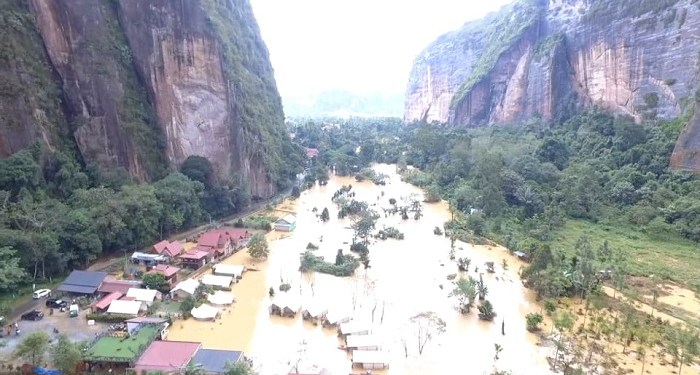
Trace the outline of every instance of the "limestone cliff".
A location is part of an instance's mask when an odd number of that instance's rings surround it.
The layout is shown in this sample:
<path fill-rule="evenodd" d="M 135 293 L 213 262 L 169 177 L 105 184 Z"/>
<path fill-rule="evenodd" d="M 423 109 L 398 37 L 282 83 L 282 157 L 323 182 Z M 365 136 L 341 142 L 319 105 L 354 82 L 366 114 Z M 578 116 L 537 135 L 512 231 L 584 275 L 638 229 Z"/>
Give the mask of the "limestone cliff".
<path fill-rule="evenodd" d="M 0 29 L 9 37 L 0 42 L 0 78 L 5 78 L 0 85 L 0 156 L 5 156 L 39 141 L 53 148 L 73 147 L 77 149 L 85 164 L 105 169 L 123 168 L 139 180 L 155 179 L 180 165 L 188 156 L 199 155 L 210 159 L 221 179 L 237 176 L 247 182 L 253 196 L 269 196 L 275 192 L 275 181 L 283 168 L 283 148 L 289 140 L 284 129 L 283 113 L 266 47 L 262 40 L 248 0 L 4 0 L 0 5 Z"/>
<path fill-rule="evenodd" d="M 444 35 L 428 47 L 416 58 L 407 89 L 404 120 L 448 123 L 457 126 L 479 126 L 502 123 L 517 123 L 533 117 L 554 120 L 576 108 L 598 106 L 617 113 L 627 114 L 638 120 L 676 118 L 691 108 L 699 92 L 700 42 L 700 3 L 695 0 L 620 0 L 520 0 L 483 19 L 468 23 L 460 30 Z M 684 134 L 700 134 L 700 130 L 689 129 Z M 700 168 L 700 163 L 692 163 L 684 167 Z M 676 152 L 684 152 L 680 142 Z"/>

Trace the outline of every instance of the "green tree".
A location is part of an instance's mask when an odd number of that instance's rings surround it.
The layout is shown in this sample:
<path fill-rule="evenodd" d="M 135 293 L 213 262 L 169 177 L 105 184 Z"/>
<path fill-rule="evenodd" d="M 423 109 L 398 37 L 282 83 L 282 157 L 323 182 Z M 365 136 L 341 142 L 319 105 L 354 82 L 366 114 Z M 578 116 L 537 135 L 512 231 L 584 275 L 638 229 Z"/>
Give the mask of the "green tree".
<path fill-rule="evenodd" d="M 202 211 L 200 203 L 200 197 L 204 189 L 204 185 L 200 182 L 191 180 L 182 173 L 172 173 L 153 184 L 155 197 L 161 202 L 162 212 L 160 219 L 161 237 L 164 232 L 169 233 L 178 229 L 184 226 L 191 225 L 199 221 L 202 216 Z"/>
<path fill-rule="evenodd" d="M 326 208 L 324 208 L 321 213 L 320 218 L 323 222 L 325 222 L 329 221 L 330 217 L 329 214 L 329 210 Z"/>
<path fill-rule="evenodd" d="M 258 260 L 268 259 L 267 258 L 269 255 L 269 248 L 268 243 L 266 239 L 263 235 L 258 233 L 258 234 L 253 235 L 248 245 L 248 252 L 250 256 Z"/>
<path fill-rule="evenodd" d="M 555 165 L 560 170 L 564 169 L 569 159 L 569 151 L 566 143 L 554 138 L 548 138 L 541 144 L 535 152 L 540 161 L 545 162 L 549 162 Z"/>
<path fill-rule="evenodd" d="M 145 286 L 149 289 L 153 289 L 157 290 L 160 289 L 167 284 L 165 277 L 162 273 L 158 272 L 153 273 L 148 273 L 143 276 L 142 283 Z"/>
<path fill-rule="evenodd" d="M 181 303 L 179 308 L 184 317 L 188 318 L 191 314 L 191 310 L 197 307 L 197 303 L 196 299 L 192 296 L 186 296 Z"/>
<path fill-rule="evenodd" d="M 481 274 L 479 275 L 479 279 L 475 284 L 477 292 L 479 296 L 479 300 L 484 300 L 486 297 L 488 293 L 488 288 L 483 280 L 483 278 Z"/>
<path fill-rule="evenodd" d="M 207 186 L 211 183 L 213 174 L 213 168 L 209 160 L 204 157 L 196 155 L 190 155 L 183 163 L 180 168 L 180 172 L 193 181 L 197 181 Z"/>
<path fill-rule="evenodd" d="M 61 371 L 62 374 L 72 375 L 78 373 L 77 367 L 81 360 L 82 359 L 80 350 L 77 344 L 70 340 L 68 336 L 62 333 L 58 338 L 57 342 L 51 346 L 50 351 L 51 359 L 54 367 Z"/>
<path fill-rule="evenodd" d="M 233 364 L 227 363 L 224 371 L 224 375 L 256 375 L 257 373 L 250 365 L 248 362 L 243 361 L 239 361 Z"/>
<path fill-rule="evenodd" d="M 478 311 L 479 311 L 478 315 L 479 319 L 488 321 L 492 321 L 495 317 L 496 313 L 490 301 L 486 300 L 484 300 L 478 307 Z"/>
<path fill-rule="evenodd" d="M 460 311 L 465 314 L 470 312 L 472 306 L 477 295 L 476 285 L 476 281 L 471 277 L 467 278 L 461 278 L 456 282 L 456 286 L 452 293 L 453 295 L 457 296 L 459 301 Z"/>
<path fill-rule="evenodd" d="M 207 372 L 204 367 L 200 364 L 196 364 L 192 362 L 190 362 L 183 370 L 181 374 L 182 375 L 205 375 L 208 373 Z"/>
<path fill-rule="evenodd" d="M 361 238 L 366 246 L 368 237 L 371 232 L 375 227 L 379 216 L 373 211 L 369 210 L 363 210 L 357 217 L 351 226 L 354 232 L 353 243 L 355 243 L 356 238 Z"/>
<path fill-rule="evenodd" d="M 13 290 L 17 285 L 21 283 L 26 276 L 25 271 L 20 267 L 19 263 L 20 259 L 16 255 L 16 251 L 11 247 L 6 246 L 4 247 L 0 247 L 0 259 L 3 259 L 0 263 L 0 290 L 5 291 Z"/>
<path fill-rule="evenodd" d="M 291 191 L 291 196 L 294 198 L 299 198 L 301 194 L 299 187 L 295 186 L 294 186 Z"/>
<path fill-rule="evenodd" d="M 526 329 L 531 332 L 534 332 L 540 330 L 539 326 L 543 321 L 543 316 L 538 313 L 530 313 L 526 315 Z"/>
<path fill-rule="evenodd" d="M 697 330 L 690 328 L 673 327 L 671 330 L 667 344 L 666 350 L 674 358 L 674 363 L 678 365 L 678 374 L 680 375 L 682 372 L 683 365 L 692 365 L 697 357 L 700 356 L 700 336 Z"/>
<path fill-rule="evenodd" d="M 29 361 L 34 367 L 42 362 L 49 344 L 49 337 L 47 333 L 43 331 L 37 331 L 26 336 L 18 345 L 14 353 L 15 357 Z"/>

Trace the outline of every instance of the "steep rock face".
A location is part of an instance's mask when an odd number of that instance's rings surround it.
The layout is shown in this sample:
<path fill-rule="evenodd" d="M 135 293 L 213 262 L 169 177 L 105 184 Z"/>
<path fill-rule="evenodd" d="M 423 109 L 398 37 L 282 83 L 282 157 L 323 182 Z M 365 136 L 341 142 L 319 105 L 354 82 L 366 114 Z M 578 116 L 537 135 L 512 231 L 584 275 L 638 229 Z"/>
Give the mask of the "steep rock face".
<path fill-rule="evenodd" d="M 681 116 L 693 101 L 699 86 L 700 42 L 696 32 L 700 29 L 700 5 L 694 0 L 643 1 L 579 0 L 521 0 L 482 20 L 468 23 L 459 31 L 442 36 L 417 57 L 408 84 L 404 116 L 406 121 L 435 121 L 460 126 L 481 126 L 491 124 L 520 122 L 537 115 L 547 120 L 554 120 L 576 108 L 596 106 L 632 116 L 639 121 L 658 118 L 669 119 Z"/>
<path fill-rule="evenodd" d="M 239 179 L 248 185 L 253 196 L 267 197 L 275 193 L 275 178 L 281 176 L 283 151 L 289 141 L 284 126 L 282 109 L 266 47 L 262 40 L 248 0 L 137 1 L 131 0 L 104 1 L 82 0 L 8 0 L 0 5 L 0 27 L 8 37 L 0 43 L 0 78 L 6 78 L 0 84 L 0 156 L 6 156 L 39 141 L 53 148 L 76 148 L 85 163 L 109 170 L 122 167 L 133 177 L 142 180 L 155 179 L 176 168 L 190 155 L 201 155 L 211 161 L 220 180 Z"/>
<path fill-rule="evenodd" d="M 64 96 L 64 105 L 66 116 L 73 130 L 73 136 L 83 158 L 89 163 L 95 163 L 105 168 L 124 167 L 131 175 L 141 179 L 157 175 L 156 169 L 164 167 L 158 142 L 159 132 L 149 113 L 151 109 L 131 68 L 128 48 L 123 41 L 114 10 L 107 2 L 87 0 L 29 0 L 29 4 L 34 15 L 52 66 L 59 75 Z"/>
<path fill-rule="evenodd" d="M 0 157 L 5 157 L 29 146 L 37 140 L 41 140 L 53 146 L 60 145 L 68 132 L 66 121 L 60 105 L 60 96 L 56 95 L 60 90 L 60 86 L 43 47 L 41 36 L 37 31 L 34 19 L 20 0 L 6 0 L 0 10 L 0 30 L 3 36 L 0 40 Z"/>

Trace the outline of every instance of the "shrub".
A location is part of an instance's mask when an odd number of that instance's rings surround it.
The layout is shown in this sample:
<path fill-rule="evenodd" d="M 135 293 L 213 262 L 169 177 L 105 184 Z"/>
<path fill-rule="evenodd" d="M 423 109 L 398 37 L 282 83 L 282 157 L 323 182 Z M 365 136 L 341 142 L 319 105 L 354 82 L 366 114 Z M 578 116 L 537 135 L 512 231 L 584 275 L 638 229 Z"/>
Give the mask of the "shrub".
<path fill-rule="evenodd" d="M 350 250 L 353 252 L 360 253 L 364 253 L 369 251 L 368 247 L 363 243 L 361 243 L 357 242 L 359 243 L 355 243 L 350 246 Z"/>
<path fill-rule="evenodd" d="M 319 249 L 319 246 L 316 245 L 310 242 L 309 242 L 306 247 L 306 249 L 311 250 L 315 250 Z"/>
<path fill-rule="evenodd" d="M 400 240 L 404 240 L 404 234 L 394 227 L 389 227 L 381 230 L 377 233 L 376 237 L 381 239 L 384 240 L 388 238 L 392 238 Z"/>
<path fill-rule="evenodd" d="M 122 322 L 125 320 L 130 318 L 130 316 L 115 314 L 91 313 L 86 314 L 86 320 L 93 320 L 97 322 L 115 323 Z"/>
<path fill-rule="evenodd" d="M 542 323 L 543 319 L 542 315 L 538 313 L 530 313 L 526 315 L 526 329 L 531 332 L 534 332 L 539 330 L 540 329 L 539 324 Z"/>
<path fill-rule="evenodd" d="M 279 286 L 279 290 L 283 292 L 286 292 L 290 290 L 291 289 L 291 285 L 287 283 L 283 283 Z"/>
<path fill-rule="evenodd" d="M 434 234 L 439 236 L 443 234 L 443 232 L 439 226 L 436 226 L 433 231 Z"/>
<path fill-rule="evenodd" d="M 479 313 L 478 315 L 480 320 L 492 321 L 496 315 L 496 313 L 490 301 L 486 300 L 479 305 L 478 309 Z"/>
<path fill-rule="evenodd" d="M 299 270 L 303 272 L 315 271 L 341 277 L 345 277 L 353 275 L 355 270 L 360 264 L 359 260 L 350 254 L 339 254 L 338 260 L 339 260 L 338 264 L 328 262 L 321 256 L 316 256 L 308 250 L 301 255 Z"/>

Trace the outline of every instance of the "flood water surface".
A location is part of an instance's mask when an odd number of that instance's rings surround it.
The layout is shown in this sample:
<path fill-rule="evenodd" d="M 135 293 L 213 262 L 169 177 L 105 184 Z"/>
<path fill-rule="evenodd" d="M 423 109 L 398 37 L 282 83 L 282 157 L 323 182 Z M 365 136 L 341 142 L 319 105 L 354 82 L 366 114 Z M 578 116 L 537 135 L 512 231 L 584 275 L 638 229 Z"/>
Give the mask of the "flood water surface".
<path fill-rule="evenodd" d="M 421 190 L 401 181 L 392 165 L 379 165 L 374 168 L 390 176 L 386 186 L 377 186 L 369 182 L 359 183 L 350 178 L 333 177 L 326 186 L 316 186 L 301 195 L 292 208 L 296 211 L 297 227 L 292 233 L 274 233 L 269 234 L 271 253 L 268 261 L 254 265 L 259 271 L 246 271 L 242 281 L 232 287 L 238 301 L 215 322 L 179 321 L 174 324 L 170 339 L 201 341 L 204 347 L 243 350 L 253 359 L 261 375 L 285 374 L 296 368 L 301 372 L 317 371 L 324 368 L 334 374 L 363 373 L 359 368 L 351 369 L 350 355 L 338 347 L 343 344 L 336 331 L 303 321 L 300 313 L 294 318 L 270 317 L 268 310 L 271 300 L 266 291 L 271 285 L 276 291 L 281 283 L 292 284 L 291 290 L 272 297 L 297 300 L 304 307 L 313 305 L 334 311 L 348 311 L 353 318 L 368 323 L 387 355 L 390 368 L 380 371 L 374 369 L 374 374 L 433 374 L 462 372 L 477 374 L 488 373 L 495 367 L 518 374 L 550 374 L 545 358 L 550 349 L 536 346 L 536 337 L 525 330 L 525 314 L 539 310 L 530 293 L 520 283 L 517 272 L 521 264 L 503 248 L 456 243 L 456 257 L 472 258 L 469 274 L 478 279 L 480 272 L 489 288 L 488 297 L 498 314 L 493 322 L 479 321 L 475 305 L 469 315 L 461 315 L 456 308 L 457 300 L 449 295 L 455 286 L 447 275 L 459 273 L 455 263 L 449 260 L 450 238 L 433 234 L 433 228 L 449 220 L 450 214 L 446 203 L 423 204 L 423 218 L 402 220 L 399 214 L 385 217 L 381 208 L 388 208 L 390 197 L 400 202 L 413 194 L 421 194 Z M 331 201 L 334 192 L 346 184 L 352 184 L 357 200 L 367 201 L 381 216 L 376 227 L 393 226 L 405 234 L 405 240 L 372 240 L 370 247 L 370 268 L 359 267 L 353 277 L 342 278 L 316 273 L 299 273 L 299 258 L 310 241 L 320 247 L 313 252 L 333 262 L 338 249 L 348 253 L 352 240 L 351 219 L 337 220 L 337 208 Z M 447 324 L 444 334 L 434 334 L 419 355 L 416 326 L 409 323 L 411 317 L 422 312 L 433 312 Z M 224 263 L 252 265 L 253 260 L 244 252 L 239 252 Z M 324 224 L 316 216 L 328 207 L 331 219 Z M 484 263 L 488 261 L 496 263 L 496 273 L 487 273 Z M 504 348 L 496 360 L 495 344 Z M 500 265 L 505 258 L 509 265 L 507 271 Z"/>

